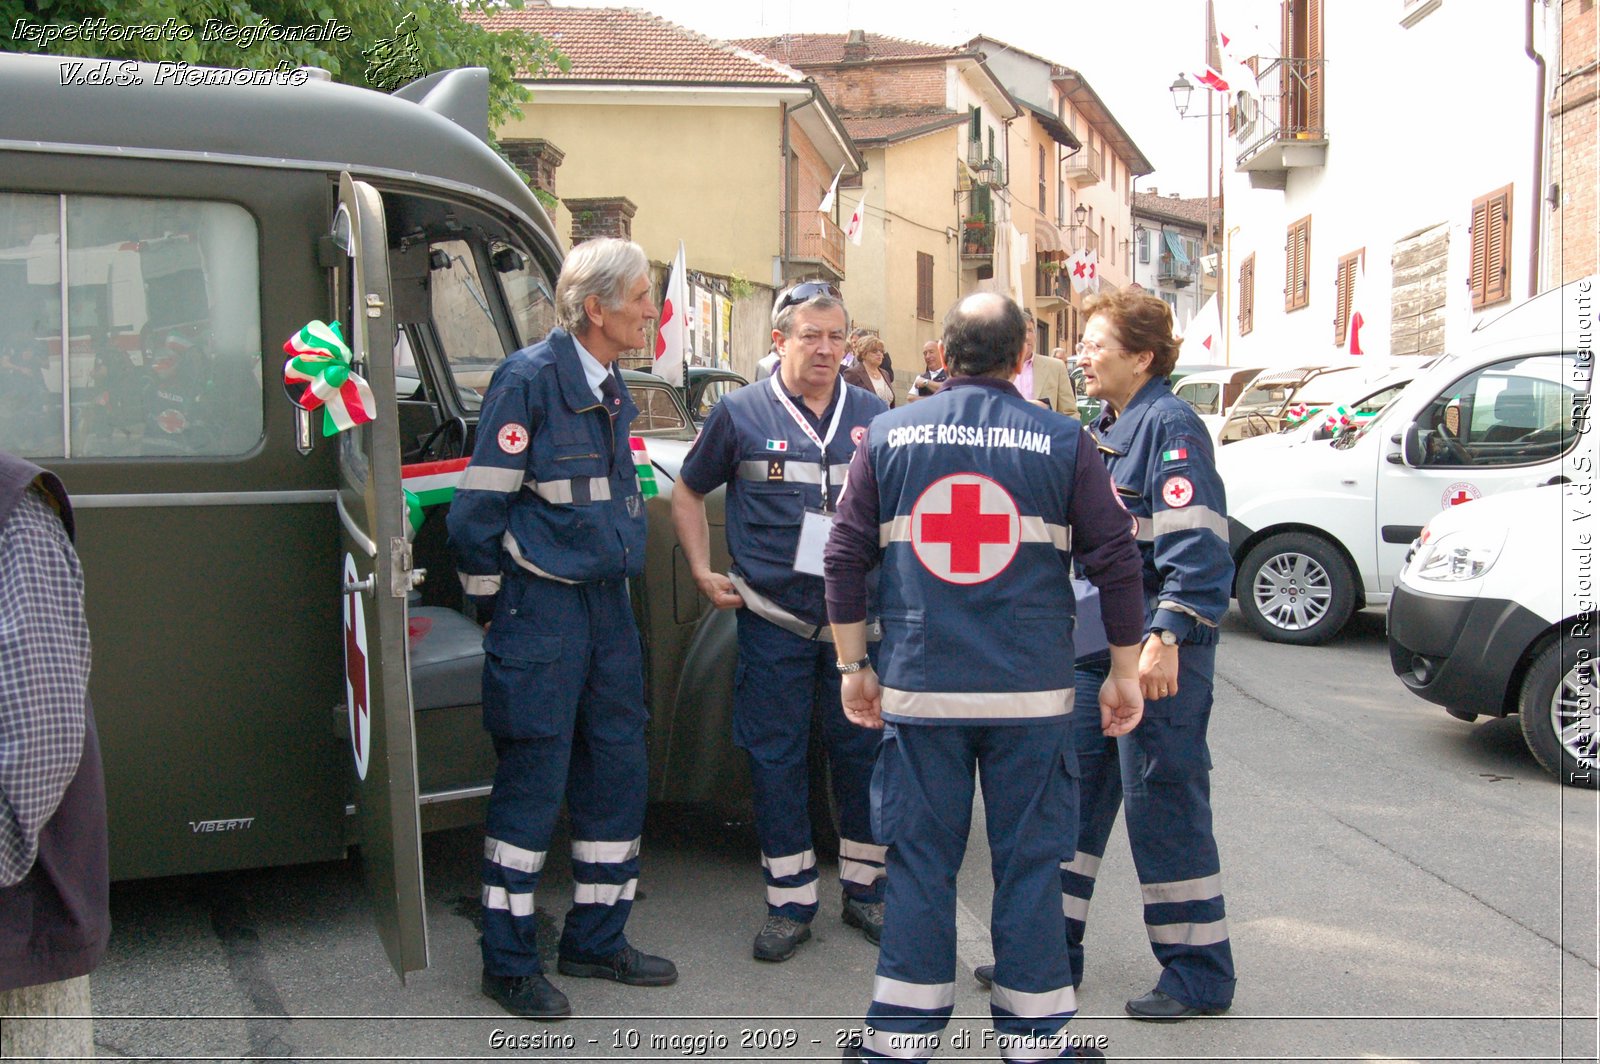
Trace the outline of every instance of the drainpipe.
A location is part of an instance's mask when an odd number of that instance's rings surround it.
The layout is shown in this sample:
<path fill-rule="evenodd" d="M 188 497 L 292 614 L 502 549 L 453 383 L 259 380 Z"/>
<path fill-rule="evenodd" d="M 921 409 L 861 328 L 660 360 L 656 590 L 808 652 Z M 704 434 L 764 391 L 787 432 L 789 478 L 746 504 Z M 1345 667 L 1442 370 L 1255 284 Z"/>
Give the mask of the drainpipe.
<path fill-rule="evenodd" d="M 1533 297 L 1539 293 L 1541 240 L 1543 218 L 1544 156 L 1546 109 L 1546 64 L 1543 58 L 1534 48 L 1534 20 L 1536 0 L 1526 0 L 1525 33 L 1525 55 L 1534 62 L 1536 68 L 1535 117 L 1534 133 L 1532 196 L 1533 216 L 1528 265 L 1528 297 Z"/>

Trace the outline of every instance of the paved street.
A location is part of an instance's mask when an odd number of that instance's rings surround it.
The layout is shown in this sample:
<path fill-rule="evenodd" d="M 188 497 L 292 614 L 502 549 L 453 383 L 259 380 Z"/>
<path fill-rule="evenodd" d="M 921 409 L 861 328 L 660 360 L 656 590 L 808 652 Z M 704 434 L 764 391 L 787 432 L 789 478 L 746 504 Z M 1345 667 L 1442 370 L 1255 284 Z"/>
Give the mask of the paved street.
<path fill-rule="evenodd" d="M 1155 1026 L 1127 1021 L 1121 1004 L 1154 982 L 1125 835 L 1114 834 L 1090 918 L 1089 962 L 1074 1033 L 1102 1037 L 1112 1059 L 1594 1060 L 1596 1047 L 1596 796 L 1560 787 L 1526 753 L 1515 719 L 1464 724 L 1408 694 L 1388 670 L 1381 614 L 1360 615 L 1333 645 L 1308 650 L 1261 643 L 1232 612 L 1221 652 L 1212 733 L 1217 821 L 1240 985 L 1232 1015 L 1187 1025 Z M 633 989 L 557 977 L 580 1018 L 549 1026 L 510 1019 L 478 993 L 475 872 L 481 837 L 470 830 L 435 834 L 425 840 L 432 966 L 403 985 L 392 975 L 372 927 L 355 862 L 118 885 L 113 894 L 113 953 L 93 981 L 102 1057 L 210 1059 L 838 1059 L 837 1031 L 857 1024 L 870 992 L 875 950 L 839 922 L 837 894 L 826 890 L 814 940 L 783 966 L 754 963 L 748 945 L 764 910 L 753 829 L 695 813 L 653 815 L 629 937 L 642 948 L 675 958 L 683 978 L 671 989 Z M 985 926 L 991 895 L 980 815 L 960 881 L 962 969 L 990 960 Z M 944 1047 L 939 1060 L 996 1059 L 982 1044 L 988 998 L 963 974 L 950 1036 L 967 1031 L 971 1048 Z M 555 858 L 540 889 L 540 912 L 559 919 L 571 890 L 564 859 Z"/>

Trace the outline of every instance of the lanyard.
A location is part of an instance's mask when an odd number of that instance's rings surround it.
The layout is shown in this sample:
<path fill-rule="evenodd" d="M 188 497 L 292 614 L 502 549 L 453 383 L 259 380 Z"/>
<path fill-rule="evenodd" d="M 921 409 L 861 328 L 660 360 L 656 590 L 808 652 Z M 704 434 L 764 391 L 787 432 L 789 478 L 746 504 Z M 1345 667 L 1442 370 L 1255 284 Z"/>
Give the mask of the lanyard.
<path fill-rule="evenodd" d="M 820 450 L 822 497 L 821 508 L 826 513 L 830 507 L 830 471 L 827 447 L 833 438 L 840 422 L 847 397 L 837 380 L 835 410 L 825 437 L 819 437 L 808 421 L 792 403 L 782 387 L 780 373 L 774 373 L 771 377 L 773 390 L 779 401 L 803 432 Z"/>

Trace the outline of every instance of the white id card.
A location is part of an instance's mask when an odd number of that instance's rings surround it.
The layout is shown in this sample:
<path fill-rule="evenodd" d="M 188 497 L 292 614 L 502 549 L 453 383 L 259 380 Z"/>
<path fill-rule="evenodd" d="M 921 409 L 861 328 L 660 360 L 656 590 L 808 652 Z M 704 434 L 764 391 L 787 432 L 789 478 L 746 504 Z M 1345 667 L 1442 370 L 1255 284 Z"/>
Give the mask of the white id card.
<path fill-rule="evenodd" d="M 798 572 L 823 577 L 823 552 L 832 528 L 834 518 L 832 514 L 808 509 L 803 515 L 793 568 Z"/>

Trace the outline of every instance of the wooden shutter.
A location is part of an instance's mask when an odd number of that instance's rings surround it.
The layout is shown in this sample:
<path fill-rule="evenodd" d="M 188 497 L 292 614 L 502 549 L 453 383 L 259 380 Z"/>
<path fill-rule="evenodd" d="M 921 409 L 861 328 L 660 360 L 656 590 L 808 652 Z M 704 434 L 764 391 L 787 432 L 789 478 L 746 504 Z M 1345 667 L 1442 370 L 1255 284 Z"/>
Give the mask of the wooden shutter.
<path fill-rule="evenodd" d="M 1291 311 L 1301 309 L 1309 305 L 1309 248 L 1311 219 L 1309 215 L 1289 225 L 1285 250 L 1285 311 Z"/>
<path fill-rule="evenodd" d="M 1240 336 L 1245 335 L 1253 331 L 1253 316 L 1255 275 L 1255 256 L 1253 252 L 1242 261 L 1239 274 L 1238 317 Z"/>
<path fill-rule="evenodd" d="M 1470 282 L 1473 308 L 1477 309 L 1507 300 L 1510 295 L 1509 253 L 1510 249 L 1512 184 L 1474 200 L 1472 211 Z"/>
<path fill-rule="evenodd" d="M 1045 146 L 1040 145 L 1038 149 L 1038 208 L 1041 214 L 1045 214 L 1047 210 L 1047 176 L 1048 172 Z"/>
<path fill-rule="evenodd" d="M 933 284 L 934 262 L 932 255 L 917 252 L 917 317 L 923 320 L 932 320 L 934 313 Z"/>
<path fill-rule="evenodd" d="M 1337 268 L 1334 331 L 1334 347 L 1342 347 L 1346 341 L 1351 314 L 1354 284 L 1364 249 L 1340 257 Z"/>
<path fill-rule="evenodd" d="M 1305 112 L 1305 128 L 1315 132 L 1320 136 L 1323 129 L 1323 33 L 1322 0 L 1304 0 L 1306 19 L 1306 44 L 1305 61 L 1303 65 L 1306 89 Z"/>

